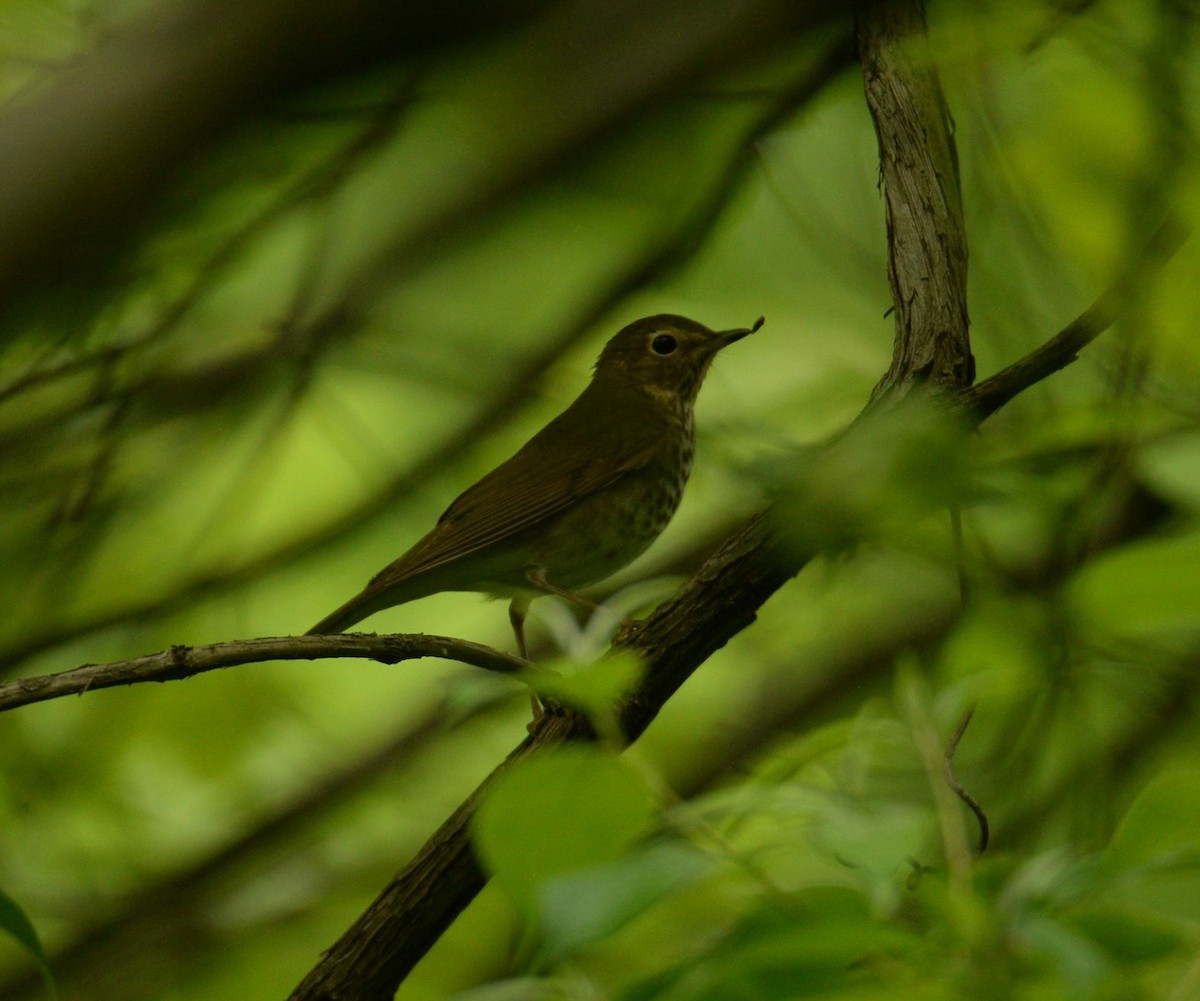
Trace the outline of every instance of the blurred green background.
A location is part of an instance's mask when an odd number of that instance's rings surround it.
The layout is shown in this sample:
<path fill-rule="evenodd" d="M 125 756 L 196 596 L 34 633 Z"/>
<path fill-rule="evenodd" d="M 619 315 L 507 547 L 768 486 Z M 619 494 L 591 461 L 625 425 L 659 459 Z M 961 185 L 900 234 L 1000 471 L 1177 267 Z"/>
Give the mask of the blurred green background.
<path fill-rule="evenodd" d="M 963 444 L 915 424 L 857 465 L 813 466 L 809 449 L 850 422 L 887 366 L 892 329 L 875 139 L 841 4 L 498 5 L 487 31 L 450 26 L 415 52 L 400 44 L 255 96 L 238 92 L 250 54 L 233 46 L 216 74 L 236 107 L 107 218 L 97 193 L 87 225 L 6 290 L 0 345 L 0 661 L 9 679 L 191 644 L 302 632 L 424 533 L 447 503 L 574 398 L 606 338 L 639 315 L 676 311 L 720 329 L 767 317 L 763 331 L 720 356 L 699 400 L 697 464 L 681 512 L 650 553 L 592 594 L 628 614 L 651 607 L 768 498 L 777 498 L 787 527 L 827 548 L 685 686 L 622 764 L 606 748 L 565 752 L 503 789 L 480 822 L 484 859 L 499 877 L 409 979 L 400 998 L 1200 998 L 1200 758 L 1194 676 L 1200 635 L 1199 255 L 1192 240 L 1160 272 L 1138 257 L 1145 235 L 1165 217 L 1188 224 L 1196 212 L 1197 57 L 1192 5 L 1165 0 L 936 2 L 929 4 L 930 43 L 955 121 L 969 245 L 973 351 L 985 377 L 1052 336 L 1113 283 L 1128 282 L 1123 319 L 1071 367 L 1021 396 Z M 0 721 L 0 885 L 37 927 L 65 999 L 281 998 L 437 825 L 525 733 L 524 692 L 452 663 L 326 661 L 242 666 L 171 684 L 107 690 L 10 711 Z M 115 1 L 0 0 L 0 145 L 14 148 L 80 111 L 61 83 L 134 37 L 162 43 L 174 8 Z M 503 605 L 450 593 L 378 614 L 363 629 L 449 634 L 512 649 Z M 548 598 L 533 605 L 534 652 L 563 671 L 585 670 L 607 636 Z M 955 768 L 992 823 L 993 847 L 973 860 L 974 822 L 941 782 L 941 750 L 968 705 L 977 707 Z M 46 996 L 28 951 L 0 938 L 0 997 Z M 143 150 L 104 120 L 74 154 L 84 175 L 100 152 L 137 159 Z M 944 502 L 961 503 L 965 546 L 956 557 Z M 181 79 L 177 115 L 201 103 Z"/>

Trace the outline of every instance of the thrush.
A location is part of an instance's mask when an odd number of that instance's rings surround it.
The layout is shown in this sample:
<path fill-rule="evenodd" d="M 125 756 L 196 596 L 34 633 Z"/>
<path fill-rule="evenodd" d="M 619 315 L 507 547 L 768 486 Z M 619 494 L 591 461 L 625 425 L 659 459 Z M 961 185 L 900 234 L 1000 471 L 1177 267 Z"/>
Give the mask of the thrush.
<path fill-rule="evenodd" d="M 639 319 L 620 330 L 602 349 L 590 382 L 578 398 L 511 457 L 455 498 L 430 532 L 372 578 L 364 589 L 309 630 L 309 634 L 340 633 L 380 610 L 443 591 L 474 591 L 510 599 L 509 613 L 519 653 L 525 658 L 524 619 L 532 599 L 551 593 L 594 609 L 576 590 L 612 575 L 640 555 L 659 536 L 677 509 L 691 469 L 694 450 L 694 403 L 712 360 L 721 349 L 760 329 L 762 317 L 752 327 L 717 332 L 682 316 L 663 314 Z"/>

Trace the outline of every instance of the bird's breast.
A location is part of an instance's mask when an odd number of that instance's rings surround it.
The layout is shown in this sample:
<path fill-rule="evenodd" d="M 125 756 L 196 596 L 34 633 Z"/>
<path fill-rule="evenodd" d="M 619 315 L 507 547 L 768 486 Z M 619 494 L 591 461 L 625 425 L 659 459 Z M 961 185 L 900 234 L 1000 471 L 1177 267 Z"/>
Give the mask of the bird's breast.
<path fill-rule="evenodd" d="M 608 487 L 578 502 L 558 517 L 539 540 L 538 562 L 545 568 L 547 579 L 564 587 L 577 588 L 600 580 L 618 571 L 644 552 L 666 527 L 678 507 L 691 469 L 695 445 L 689 413 L 684 420 L 670 423 L 653 460 L 642 468 L 628 472 Z"/>

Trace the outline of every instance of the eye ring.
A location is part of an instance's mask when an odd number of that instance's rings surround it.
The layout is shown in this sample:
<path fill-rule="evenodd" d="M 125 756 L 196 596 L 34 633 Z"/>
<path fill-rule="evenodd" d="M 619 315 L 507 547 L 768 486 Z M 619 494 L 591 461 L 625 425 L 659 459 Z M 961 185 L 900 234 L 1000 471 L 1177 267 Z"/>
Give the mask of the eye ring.
<path fill-rule="evenodd" d="M 678 340 L 672 335 L 663 333 L 654 336 L 650 342 L 650 347 L 653 352 L 661 356 L 665 356 L 674 352 L 678 346 Z"/>

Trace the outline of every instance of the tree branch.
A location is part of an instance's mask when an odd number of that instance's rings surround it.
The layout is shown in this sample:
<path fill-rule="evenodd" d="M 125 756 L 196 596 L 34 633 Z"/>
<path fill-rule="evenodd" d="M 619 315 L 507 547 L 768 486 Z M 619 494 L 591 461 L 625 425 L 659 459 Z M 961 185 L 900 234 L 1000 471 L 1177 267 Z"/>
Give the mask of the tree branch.
<path fill-rule="evenodd" d="M 927 42 L 924 7 L 922 0 L 894 0 L 865 7 L 858 18 L 858 44 L 866 99 L 876 131 L 886 208 L 890 282 L 896 319 L 892 363 L 872 395 L 872 400 L 901 397 L 916 385 L 959 388 L 974 381 L 974 364 L 969 342 L 967 298 L 967 243 L 964 229 L 958 163 L 949 112 Z"/>
<path fill-rule="evenodd" d="M 312 660 L 343 657 L 361 657 L 389 664 L 428 657 L 449 659 L 504 674 L 539 669 L 520 658 L 480 644 L 456 638 L 419 634 L 349 634 L 336 636 L 309 636 L 266 638 L 192 646 L 177 645 L 163 651 L 133 659 L 102 664 L 91 664 L 51 675 L 20 679 L 0 686 L 0 711 L 87 691 L 151 681 L 160 682 L 183 679 L 214 670 L 252 663 L 281 660 Z"/>

